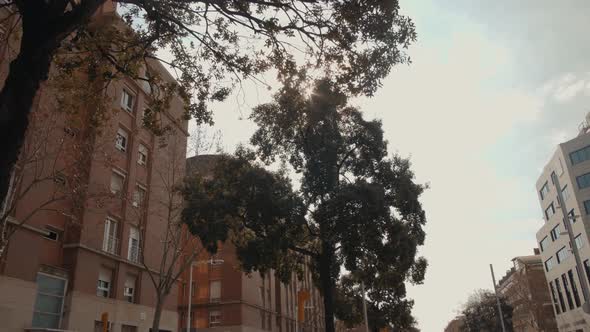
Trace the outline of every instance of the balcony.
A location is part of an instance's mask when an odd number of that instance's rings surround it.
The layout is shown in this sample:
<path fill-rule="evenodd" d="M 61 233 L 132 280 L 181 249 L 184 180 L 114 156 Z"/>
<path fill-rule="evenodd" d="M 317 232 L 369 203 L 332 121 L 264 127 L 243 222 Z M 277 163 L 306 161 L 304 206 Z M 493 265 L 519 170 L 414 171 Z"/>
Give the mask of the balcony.
<path fill-rule="evenodd" d="M 114 255 L 118 255 L 119 251 L 119 239 L 113 236 L 108 235 L 110 236 L 105 236 L 105 237 L 103 241 L 103 245 L 102 250 L 109 253 Z"/>

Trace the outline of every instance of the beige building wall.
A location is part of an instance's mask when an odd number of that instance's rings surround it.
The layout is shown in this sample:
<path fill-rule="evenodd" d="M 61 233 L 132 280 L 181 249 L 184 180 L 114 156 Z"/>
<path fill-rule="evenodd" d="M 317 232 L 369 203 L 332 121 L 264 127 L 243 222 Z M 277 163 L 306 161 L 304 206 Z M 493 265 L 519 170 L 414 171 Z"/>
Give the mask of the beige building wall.
<path fill-rule="evenodd" d="M 590 188 L 580 189 L 575 178 L 590 172 L 590 161 L 586 161 L 573 165 L 570 157 L 571 153 L 590 145 L 590 134 L 581 131 L 579 136 L 558 146 L 556 151 L 544 169 L 536 184 L 537 192 L 543 215 L 544 223 L 536 235 L 539 246 L 549 290 L 555 299 L 553 307 L 556 314 L 557 324 L 560 332 L 567 332 L 590 331 L 590 316 L 582 311 L 581 305 L 584 301 L 580 282 L 587 282 L 587 270 L 583 271 L 582 280 L 578 278 L 575 267 L 575 259 L 570 246 L 569 240 L 563 220 L 565 214 L 558 208 L 557 189 L 550 177 L 554 171 L 561 185 L 560 191 L 567 187 L 568 196 L 563 199 L 567 209 L 566 214 L 572 212 L 575 216 L 575 223 L 571 224 L 574 237 L 580 236 L 581 244 L 579 250 L 582 262 L 590 260 L 589 229 L 585 226 L 590 222 L 590 218 L 584 206 L 584 202 L 590 199 Z M 568 257 L 558 263 L 557 252 L 563 248 L 569 253 Z M 563 281 L 565 275 L 572 304 L 571 306 Z M 541 190 L 547 184 L 548 190 L 541 198 Z M 552 237 L 551 232 L 556 226 L 560 230 Z M 568 274 L 571 270 L 573 277 L 573 284 Z M 580 300 L 575 300 L 575 292 Z M 553 265 L 549 269 L 548 265 Z"/>

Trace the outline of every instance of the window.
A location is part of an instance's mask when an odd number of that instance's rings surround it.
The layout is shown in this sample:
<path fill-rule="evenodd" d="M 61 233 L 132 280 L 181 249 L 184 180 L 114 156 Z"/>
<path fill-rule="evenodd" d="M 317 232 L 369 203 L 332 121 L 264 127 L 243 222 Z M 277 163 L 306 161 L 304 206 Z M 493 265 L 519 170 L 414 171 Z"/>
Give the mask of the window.
<path fill-rule="evenodd" d="M 100 267 L 97 285 L 97 296 L 107 298 L 111 296 L 110 292 L 112 276 L 112 271 L 108 269 Z"/>
<path fill-rule="evenodd" d="M 573 208 L 568 214 L 568 219 L 572 224 L 576 222 L 575 210 Z"/>
<path fill-rule="evenodd" d="M 121 327 L 121 332 L 137 332 L 137 327 L 135 326 L 128 325 L 122 324 Z"/>
<path fill-rule="evenodd" d="M 543 201 L 549 191 L 549 189 L 548 182 L 545 182 L 545 183 L 542 187 L 540 191 L 540 196 Z"/>
<path fill-rule="evenodd" d="M 554 263 L 554 261 L 553 257 L 550 257 L 549 259 L 544 262 L 546 271 L 550 271 L 553 267 Z"/>
<path fill-rule="evenodd" d="M 138 156 L 137 163 L 141 165 L 146 165 L 148 160 L 148 151 L 147 147 L 142 144 L 139 144 L 138 151 Z"/>
<path fill-rule="evenodd" d="M 547 236 L 545 237 L 539 242 L 540 250 L 543 251 L 544 251 L 548 244 L 548 238 Z"/>
<path fill-rule="evenodd" d="M 545 215 L 547 220 L 548 220 L 555 214 L 555 210 L 553 202 L 547 207 L 547 209 L 545 211 Z"/>
<path fill-rule="evenodd" d="M 566 260 L 570 255 L 570 251 L 564 246 L 558 251 L 556 255 L 557 257 L 557 262 L 560 263 Z"/>
<path fill-rule="evenodd" d="M 221 297 L 221 281 L 219 280 L 213 280 L 211 281 L 210 282 L 210 302 L 219 302 Z"/>
<path fill-rule="evenodd" d="M 137 227 L 131 226 L 129 230 L 128 253 L 128 260 L 138 263 L 140 260 L 140 244 L 139 231 Z"/>
<path fill-rule="evenodd" d="M 119 128 L 116 135 L 115 143 L 115 147 L 119 150 L 123 152 L 125 152 L 127 148 L 128 140 L 128 133 L 124 130 L 120 128 Z"/>
<path fill-rule="evenodd" d="M 128 91 L 124 89 L 122 92 L 121 107 L 128 112 L 131 113 L 133 112 L 135 97 Z"/>
<path fill-rule="evenodd" d="M 570 196 L 570 194 L 568 186 L 566 184 L 562 190 L 562 197 L 565 203 L 566 200 L 567 202 L 567 200 Z"/>
<path fill-rule="evenodd" d="M 590 185 L 590 173 L 586 173 L 586 174 L 579 176 L 576 179 L 579 189 L 583 189 L 589 187 Z"/>
<path fill-rule="evenodd" d="M 562 312 L 566 312 L 567 310 L 563 296 L 559 280 L 559 278 L 555 279 L 555 284 L 557 292 L 560 305 L 562 309 Z"/>
<path fill-rule="evenodd" d="M 135 207 L 142 207 L 146 196 L 146 188 L 138 184 L 137 183 L 133 197 L 133 201 L 132 205 Z"/>
<path fill-rule="evenodd" d="M 590 280 L 590 264 L 589 260 L 586 260 L 582 263 L 584 264 L 584 268 L 587 279 Z"/>
<path fill-rule="evenodd" d="M 549 284 L 552 298 L 555 309 L 557 314 L 560 314 L 561 310 L 557 300 L 555 289 L 553 285 L 553 281 L 550 281 Z"/>
<path fill-rule="evenodd" d="M 576 307 L 580 307 L 581 305 L 581 303 L 576 283 L 575 283 L 572 270 L 569 270 L 567 274 L 568 274 L 568 276 L 569 282 L 571 286 L 572 292 L 576 306 Z"/>
<path fill-rule="evenodd" d="M 567 279 L 566 274 L 562 274 L 563 287 L 566 295 L 567 302 L 569 306 L 570 311 L 571 310 L 575 309 L 574 304 L 573 302 L 569 284 Z"/>
<path fill-rule="evenodd" d="M 582 162 L 587 160 L 590 159 L 590 146 L 587 146 L 583 148 L 570 153 L 570 158 L 573 166 L 574 165 L 575 165 Z"/>
<path fill-rule="evenodd" d="M 112 193 L 114 194 L 118 194 L 122 193 L 124 185 L 125 180 L 125 176 L 117 171 L 112 172 L 110 188 Z"/>
<path fill-rule="evenodd" d="M 212 327 L 217 326 L 221 324 L 221 312 L 218 310 L 211 310 L 209 313 L 209 327 Z"/>
<path fill-rule="evenodd" d="M 118 222 L 108 217 L 105 221 L 103 243 L 103 250 L 112 254 L 117 254 L 118 250 L 118 238 L 117 236 L 118 232 L 117 225 L 118 227 Z"/>
<path fill-rule="evenodd" d="M 36 280 L 37 284 L 37 295 L 33 315 L 32 326 L 36 328 L 56 329 L 60 328 L 65 292 L 67 283 L 65 279 L 41 273 L 39 273 Z"/>
<path fill-rule="evenodd" d="M 58 241 L 60 236 L 61 231 L 51 226 L 47 225 L 45 227 L 45 231 L 48 233 L 42 236 L 45 238 L 54 241 Z"/>
<path fill-rule="evenodd" d="M 103 332 L 104 330 L 104 326 L 102 321 L 95 321 L 94 328 L 94 332 Z M 107 322 L 107 326 L 106 331 L 108 332 L 112 332 L 113 330 L 113 323 L 111 322 Z"/>
<path fill-rule="evenodd" d="M 191 296 L 194 297 L 196 292 L 195 282 L 193 282 L 195 281 L 191 282 Z"/>
<path fill-rule="evenodd" d="M 560 237 L 560 231 L 561 233 L 560 226 L 559 224 L 553 228 L 550 233 L 551 235 L 552 240 L 555 241 Z"/>
<path fill-rule="evenodd" d="M 135 290 L 136 278 L 133 276 L 128 275 L 125 280 L 124 286 L 123 295 L 127 302 L 131 303 L 135 303 Z"/>
<path fill-rule="evenodd" d="M 575 237 L 574 241 L 578 249 L 582 248 L 584 245 L 583 238 L 582 240 L 581 234 L 579 234 Z"/>

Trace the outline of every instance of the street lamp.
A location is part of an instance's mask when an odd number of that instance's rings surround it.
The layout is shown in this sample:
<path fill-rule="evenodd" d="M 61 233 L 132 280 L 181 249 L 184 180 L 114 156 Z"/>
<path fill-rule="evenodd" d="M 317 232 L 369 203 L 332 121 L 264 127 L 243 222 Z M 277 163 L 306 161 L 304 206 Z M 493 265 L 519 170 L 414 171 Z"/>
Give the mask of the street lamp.
<path fill-rule="evenodd" d="M 206 260 L 194 262 L 191 262 L 190 266 L 189 277 L 189 289 L 188 296 L 187 319 L 187 325 L 186 332 L 190 332 L 191 315 L 192 299 L 192 289 L 193 275 L 192 273 L 194 264 L 195 265 L 200 265 L 204 264 L 219 265 L 224 263 L 224 259 L 215 259 L 211 258 L 210 260 Z"/>

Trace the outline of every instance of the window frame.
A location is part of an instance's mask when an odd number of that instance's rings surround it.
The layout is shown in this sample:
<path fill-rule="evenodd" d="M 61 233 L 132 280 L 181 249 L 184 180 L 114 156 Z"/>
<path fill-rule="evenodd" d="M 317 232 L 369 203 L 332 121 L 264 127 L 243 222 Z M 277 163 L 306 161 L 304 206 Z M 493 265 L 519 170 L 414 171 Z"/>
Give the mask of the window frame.
<path fill-rule="evenodd" d="M 122 172 L 114 168 L 113 167 L 111 174 L 110 190 L 112 194 L 117 195 L 121 194 L 121 193 L 125 192 L 125 186 L 127 175 Z M 115 174 L 120 177 L 122 178 L 121 186 L 120 191 L 113 191 L 113 186 L 112 188 L 113 180 L 112 182 L 113 176 Z"/>
<path fill-rule="evenodd" d="M 590 173 L 586 173 L 576 177 L 576 184 L 577 184 L 579 189 L 582 190 L 590 187 Z"/>
<path fill-rule="evenodd" d="M 126 153 L 129 145 L 129 133 L 124 129 L 120 127 L 119 127 L 116 134 L 115 139 L 115 148 L 121 152 Z M 121 140 L 124 143 L 120 144 Z"/>
<path fill-rule="evenodd" d="M 123 87 L 122 89 L 120 105 L 123 110 L 131 114 L 133 114 L 135 109 L 136 101 L 137 94 L 131 92 L 131 90 L 126 87 Z M 131 106 L 129 107 L 128 103 L 126 103 L 125 97 L 126 95 L 130 97 L 131 97 Z"/>
<path fill-rule="evenodd" d="M 551 229 L 550 234 L 553 242 L 560 238 L 561 234 L 561 229 L 560 231 L 561 225 L 562 224 L 557 224 L 556 226 Z"/>
<path fill-rule="evenodd" d="M 546 236 L 540 241 L 539 242 L 539 247 L 542 253 L 543 252 L 544 252 L 546 248 L 546 245 L 549 243 L 544 241 L 549 241 L 549 237 L 547 236 Z M 545 244 L 544 246 L 544 242 L 545 242 Z"/>
<path fill-rule="evenodd" d="M 144 166 L 147 166 L 149 158 L 149 150 L 145 144 L 139 143 L 138 147 L 138 151 L 137 164 Z M 142 153 L 142 147 L 144 151 Z"/>
<path fill-rule="evenodd" d="M 208 322 L 209 327 L 211 327 L 220 326 L 222 323 L 222 314 L 220 309 L 216 309 L 212 310 L 209 310 L 209 317 Z M 214 322 L 212 321 L 212 317 L 218 317 L 218 320 Z M 217 315 L 213 315 L 213 313 L 218 313 Z"/>
<path fill-rule="evenodd" d="M 565 245 L 556 252 L 557 262 L 559 264 L 560 264 L 565 261 L 571 256 L 569 250 Z M 560 253 L 566 253 L 564 257 L 560 257 Z M 563 256 L 562 254 L 561 256 Z"/>
<path fill-rule="evenodd" d="M 551 202 L 545 210 L 545 215 L 547 222 L 554 214 L 555 216 L 555 209 L 554 202 Z M 550 208 L 552 212 L 550 216 L 548 212 L 550 210 Z"/>
<path fill-rule="evenodd" d="M 584 242 L 582 237 L 582 233 L 581 233 L 574 237 L 574 242 L 578 250 L 584 247 Z M 579 245 L 577 244 L 580 243 Z"/>
<path fill-rule="evenodd" d="M 550 189 L 548 185 L 548 181 L 547 180 L 541 188 L 539 192 L 540 194 L 541 200 L 544 200 L 546 196 L 550 191 Z"/>
<path fill-rule="evenodd" d="M 42 293 L 39 291 L 38 280 L 36 280 L 37 287 L 36 290 L 35 302 L 33 306 L 33 318 L 30 325 L 33 325 L 34 318 L 36 313 L 44 315 L 49 315 L 58 316 L 58 324 L 57 329 L 60 329 L 63 320 L 63 316 L 65 303 L 65 299 L 68 287 L 68 279 L 63 277 L 39 271 L 36 276 L 42 275 L 49 278 L 59 279 L 64 281 L 64 285 L 63 289 L 62 296 L 58 296 L 55 294 L 46 293 Z M 61 297 L 61 305 L 59 314 L 54 313 L 44 312 L 36 310 L 37 304 L 37 299 L 39 295 L 54 297 Z"/>
<path fill-rule="evenodd" d="M 552 270 L 555 266 L 554 261 L 554 257 L 552 256 L 545 260 L 544 265 L 546 272 L 548 272 Z M 548 264 L 549 263 L 551 264 Z"/>
<path fill-rule="evenodd" d="M 141 235 L 138 227 L 132 225 L 129 227 L 128 246 L 128 252 L 127 259 L 132 262 L 139 263 L 141 259 L 140 260 L 141 240 Z M 132 250 L 133 246 L 132 245 L 132 240 L 136 240 L 137 242 L 135 256 L 136 254 L 135 260 L 132 256 L 133 251 Z M 136 234 L 136 238 L 135 238 L 131 235 Z M 132 230 L 136 230 L 133 233 Z"/>
<path fill-rule="evenodd" d="M 105 298 L 111 298 L 111 294 L 113 279 L 113 271 L 110 269 L 103 267 L 101 267 L 98 274 L 97 279 L 97 283 L 96 294 L 98 297 Z M 101 270 L 103 269 L 110 272 L 110 279 L 109 281 L 103 280 L 101 278 Z M 106 288 L 101 285 L 101 282 L 107 284 Z M 106 290 L 106 296 L 98 292 L 105 292 Z"/>
<path fill-rule="evenodd" d="M 222 287 L 222 283 L 221 279 L 213 279 L 209 281 L 209 302 L 212 303 L 219 303 L 221 300 Z M 214 284 L 218 284 L 219 296 L 214 298 L 212 294 L 213 286 Z"/>

